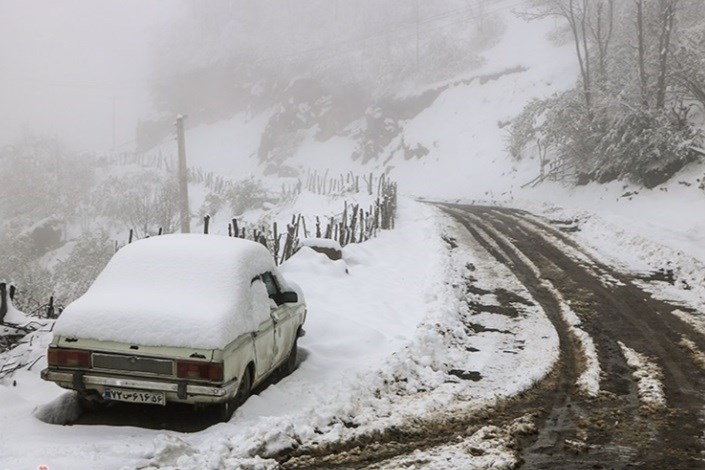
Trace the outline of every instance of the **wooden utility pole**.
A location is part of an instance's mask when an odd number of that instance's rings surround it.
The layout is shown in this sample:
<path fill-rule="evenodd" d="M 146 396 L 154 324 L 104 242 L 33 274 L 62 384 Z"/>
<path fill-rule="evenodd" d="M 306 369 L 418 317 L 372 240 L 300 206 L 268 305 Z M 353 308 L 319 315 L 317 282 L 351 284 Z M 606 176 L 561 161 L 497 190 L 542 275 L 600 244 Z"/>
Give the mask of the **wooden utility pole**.
<path fill-rule="evenodd" d="M 180 207 L 180 217 L 181 233 L 190 233 L 190 215 L 188 195 L 188 180 L 185 147 L 184 127 L 183 122 L 185 115 L 178 115 L 176 121 L 178 148 L 178 173 L 179 185 Z"/>
<path fill-rule="evenodd" d="M 419 4 L 419 0 L 416 0 L 415 5 L 415 9 L 416 31 L 416 45 L 415 49 L 416 61 L 416 68 L 418 71 L 420 62 L 419 55 L 420 31 L 420 17 Z"/>
<path fill-rule="evenodd" d="M 112 105 L 112 149 L 113 153 L 115 151 L 116 143 L 116 130 L 115 132 L 116 124 L 116 98 L 117 97 L 113 96 Z"/>

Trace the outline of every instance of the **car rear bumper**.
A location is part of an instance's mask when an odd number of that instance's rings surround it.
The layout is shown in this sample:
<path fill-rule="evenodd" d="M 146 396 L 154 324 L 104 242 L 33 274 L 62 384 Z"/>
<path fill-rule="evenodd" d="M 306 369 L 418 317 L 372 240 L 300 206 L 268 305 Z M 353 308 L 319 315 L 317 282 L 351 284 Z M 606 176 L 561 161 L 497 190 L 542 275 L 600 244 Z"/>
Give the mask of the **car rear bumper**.
<path fill-rule="evenodd" d="M 102 394 L 106 387 L 113 388 L 138 390 L 161 391 L 165 392 L 168 401 L 191 402 L 224 402 L 236 392 L 238 383 L 234 380 L 220 385 L 194 384 L 183 381 L 175 381 L 97 374 L 90 371 L 79 371 L 57 370 L 48 368 L 41 371 L 41 379 L 54 382 L 64 388 L 81 391 L 88 390 L 94 390 Z"/>

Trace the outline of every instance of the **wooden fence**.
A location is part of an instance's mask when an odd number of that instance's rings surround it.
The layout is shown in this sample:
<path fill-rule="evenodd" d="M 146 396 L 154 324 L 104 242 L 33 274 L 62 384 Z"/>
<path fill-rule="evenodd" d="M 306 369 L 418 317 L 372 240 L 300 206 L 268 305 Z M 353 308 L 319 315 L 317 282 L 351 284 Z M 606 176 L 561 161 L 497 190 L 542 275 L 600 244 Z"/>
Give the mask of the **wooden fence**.
<path fill-rule="evenodd" d="M 334 240 L 343 246 L 353 243 L 360 243 L 376 236 L 380 230 L 394 229 L 397 206 L 397 184 L 383 177 L 380 187 L 380 194 L 371 206 L 366 209 L 357 204 L 345 203 L 342 213 L 337 216 L 329 217 L 323 217 L 317 216 L 307 220 L 303 214 L 293 215 L 290 223 L 287 223 L 285 230 L 281 231 L 276 221 L 270 228 L 252 228 L 248 230 L 239 223 L 237 219 L 232 219 L 228 226 L 228 232 L 230 236 L 249 239 L 261 243 L 269 249 L 276 263 L 280 264 L 290 258 L 298 249 L 301 239 L 314 237 Z M 208 231 L 207 218 L 204 222 L 204 231 Z"/>
<path fill-rule="evenodd" d="M 360 193 L 361 179 L 364 188 L 368 195 L 373 195 L 375 190 L 380 197 L 385 184 L 386 176 L 383 172 L 378 178 L 372 172 L 363 176 L 355 175 L 352 171 L 346 174 L 341 174 L 338 176 L 331 176 L 327 169 L 325 173 L 321 174 L 316 171 L 308 170 L 305 186 L 309 192 L 321 195 L 328 195 L 350 193 Z"/>
<path fill-rule="evenodd" d="M 379 231 L 393 229 L 395 225 L 398 185 L 383 174 L 377 178 L 371 173 L 361 178 L 369 195 L 377 191 L 377 197 L 372 205 L 366 208 L 345 201 L 342 213 L 332 217 L 317 216 L 307 220 L 303 214 L 293 215 L 291 221 L 283 229 L 275 222 L 270 226 L 248 226 L 234 217 L 228 224 L 228 236 L 252 240 L 262 244 L 269 249 L 276 263 L 280 264 L 290 258 L 297 250 L 301 239 L 314 237 L 335 240 L 342 246 L 352 243 L 358 243 L 375 237 Z M 320 186 L 322 192 L 326 187 L 325 192 L 316 194 L 341 194 L 340 190 L 351 193 L 359 188 L 360 178 L 351 173 L 338 179 L 328 178 L 327 173 L 322 176 L 310 171 L 307 180 L 307 188 Z M 287 188 L 283 186 L 283 194 L 299 194 L 303 188 L 301 183 Z M 205 215 L 203 227 L 204 233 L 210 233 L 210 216 Z M 134 240 L 134 232 L 130 230 L 128 244 Z M 120 246 L 116 242 L 115 246 L 116 252 Z M 163 234 L 160 228 L 158 235 Z"/>
<path fill-rule="evenodd" d="M 361 178 L 352 174 L 344 175 L 339 178 L 328 178 L 326 173 L 322 176 L 314 172 L 308 175 L 306 188 L 315 187 L 325 192 L 317 194 L 332 194 L 351 193 L 359 190 L 361 181 L 366 192 L 371 195 L 376 188 L 377 196 L 373 203 L 366 208 L 356 204 L 344 202 L 342 213 L 331 217 L 314 216 L 308 219 L 303 214 L 293 215 L 291 220 L 282 230 L 275 221 L 270 227 L 259 227 L 247 226 L 233 217 L 228 226 L 229 236 L 252 240 L 262 244 L 269 249 L 277 265 L 291 258 L 298 249 L 302 238 L 321 238 L 334 240 L 342 246 L 365 241 L 377 236 L 381 230 L 389 230 L 395 227 L 398 188 L 396 183 L 392 181 L 384 174 L 379 177 L 369 174 Z M 34 321 L 26 325 L 8 325 L 3 321 L 8 308 L 7 299 L 14 300 L 17 290 L 15 286 L 0 281 L 0 324 L 18 329 L 18 334 L 26 334 L 37 329 Z M 44 305 L 37 302 L 37 306 L 26 314 L 32 317 L 54 319 L 60 315 L 64 307 L 56 302 L 52 295 Z M 301 192 L 303 184 L 299 183 L 283 190 L 292 194 Z M 210 233 L 210 216 L 204 216 L 204 233 Z M 134 231 L 130 229 L 127 244 L 135 240 Z M 121 246 L 115 241 L 115 251 Z M 220 184 L 218 179 L 213 179 L 214 184 Z M 207 176 L 202 174 L 205 182 Z M 158 235 L 163 234 L 160 228 Z M 4 344 L 0 344 L 1 351 Z"/>

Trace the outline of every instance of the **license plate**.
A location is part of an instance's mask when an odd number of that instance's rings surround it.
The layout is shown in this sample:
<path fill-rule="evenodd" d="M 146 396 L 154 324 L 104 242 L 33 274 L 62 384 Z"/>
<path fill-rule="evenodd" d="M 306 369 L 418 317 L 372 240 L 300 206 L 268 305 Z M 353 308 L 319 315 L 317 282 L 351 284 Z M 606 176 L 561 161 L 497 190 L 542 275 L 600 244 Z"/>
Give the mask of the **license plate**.
<path fill-rule="evenodd" d="M 135 403 L 149 404 L 166 405 L 165 395 L 164 392 L 156 391 L 130 390 L 106 389 L 103 394 L 104 399 L 108 400 Z"/>

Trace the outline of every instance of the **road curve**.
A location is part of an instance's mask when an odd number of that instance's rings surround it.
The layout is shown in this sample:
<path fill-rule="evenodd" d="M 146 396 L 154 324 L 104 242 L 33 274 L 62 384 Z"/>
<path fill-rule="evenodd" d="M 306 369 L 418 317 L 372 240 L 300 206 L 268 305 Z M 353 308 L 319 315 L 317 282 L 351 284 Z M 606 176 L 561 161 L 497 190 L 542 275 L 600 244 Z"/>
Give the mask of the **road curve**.
<path fill-rule="evenodd" d="M 634 284 L 632 276 L 617 271 L 595 260 L 564 233 L 523 211 L 496 207 L 444 205 L 443 209 L 462 224 L 498 261 L 508 265 L 542 305 L 560 333 L 562 365 L 573 362 L 572 366 L 563 365 L 558 389 L 559 395 L 550 408 L 544 409 L 538 435 L 522 447 L 522 455 L 526 468 L 621 468 L 631 466 L 655 468 L 704 468 L 703 423 L 705 372 L 694 352 L 705 351 L 705 339 L 671 313 L 680 307 L 657 300 Z M 584 366 L 581 362 L 582 353 L 574 338 L 566 338 L 566 324 L 555 315 L 555 296 L 546 296 L 547 280 L 580 318 L 580 327 L 593 338 L 601 369 L 600 392 L 596 398 L 587 397 L 572 386 L 566 386 Z M 620 343 L 646 357 L 659 371 L 665 399 L 664 405 L 646 402 L 639 397 L 639 381 L 627 361 Z"/>
<path fill-rule="evenodd" d="M 559 336 L 560 356 L 552 372 L 533 388 L 490 409 L 446 417 L 430 416 L 411 425 L 358 436 L 348 441 L 301 447 L 274 456 L 283 468 L 393 468 L 399 458 L 414 455 L 415 451 L 447 446 L 484 425 L 507 426 L 516 420 L 530 416 L 536 425 L 536 432 L 516 437 L 516 450 L 522 468 L 590 469 L 603 468 L 705 468 L 703 435 L 705 428 L 702 417 L 705 409 L 705 339 L 671 312 L 682 307 L 657 300 L 635 284 L 633 275 L 620 272 L 598 261 L 558 228 L 524 211 L 498 207 L 437 204 L 475 239 L 474 249 L 483 249 L 513 272 L 543 309 Z M 579 329 L 591 338 L 599 368 L 599 391 L 589 394 L 577 384 L 589 361 L 583 340 L 576 336 L 576 323 L 568 324 L 562 310 L 567 306 L 578 317 Z M 642 364 L 634 363 L 634 357 L 640 358 Z"/>

